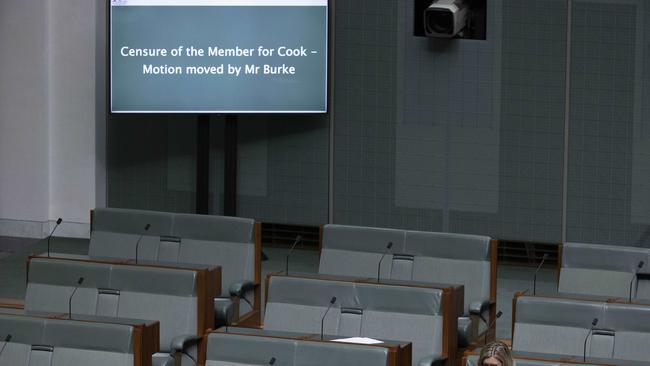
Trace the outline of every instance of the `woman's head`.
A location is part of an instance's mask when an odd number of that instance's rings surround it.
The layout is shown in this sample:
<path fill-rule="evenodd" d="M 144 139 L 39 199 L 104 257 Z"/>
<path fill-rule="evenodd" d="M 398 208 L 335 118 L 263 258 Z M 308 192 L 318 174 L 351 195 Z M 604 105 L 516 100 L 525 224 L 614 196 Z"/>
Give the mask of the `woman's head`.
<path fill-rule="evenodd" d="M 482 348 L 479 359 L 478 366 L 514 366 L 510 349 L 506 344 L 500 341 L 496 341 L 488 344 Z"/>

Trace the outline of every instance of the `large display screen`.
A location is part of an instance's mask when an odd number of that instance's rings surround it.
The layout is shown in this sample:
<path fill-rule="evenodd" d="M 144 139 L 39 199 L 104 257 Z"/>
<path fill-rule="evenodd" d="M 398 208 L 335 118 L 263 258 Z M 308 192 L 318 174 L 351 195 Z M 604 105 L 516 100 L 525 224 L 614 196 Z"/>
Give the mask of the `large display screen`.
<path fill-rule="evenodd" d="M 110 108 L 112 113 L 323 113 L 327 111 L 328 87 L 328 0 L 110 0 Z"/>

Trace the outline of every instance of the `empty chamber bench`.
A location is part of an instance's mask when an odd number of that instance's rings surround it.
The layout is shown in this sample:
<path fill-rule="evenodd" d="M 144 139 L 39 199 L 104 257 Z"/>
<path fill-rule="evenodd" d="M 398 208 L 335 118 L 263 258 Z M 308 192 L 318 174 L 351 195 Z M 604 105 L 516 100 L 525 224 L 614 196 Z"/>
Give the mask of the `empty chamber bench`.
<path fill-rule="evenodd" d="M 558 288 L 559 292 L 565 294 L 574 294 L 591 295 L 625 299 L 650 299 L 650 249 L 646 248 L 577 243 L 565 243 L 562 247 L 562 258 Z"/>
<path fill-rule="evenodd" d="M 581 299 L 523 296 L 517 296 L 515 303 L 512 346 L 514 351 L 544 354 L 566 355 L 582 357 L 585 352 L 587 357 L 607 359 L 638 361 L 650 361 L 650 306 L 644 305 L 585 300 Z M 592 331 L 591 330 L 594 319 L 598 320 Z"/>
<path fill-rule="evenodd" d="M 323 240 L 318 273 L 323 274 L 376 278 L 380 268 L 379 277 L 383 279 L 408 280 L 433 283 L 456 283 L 464 286 L 464 310 L 458 320 L 459 345 L 464 345 L 473 341 L 479 333 L 480 316 L 489 322 L 493 320 L 496 312 L 496 264 L 497 246 L 496 241 L 484 236 L 389 229 L 331 224 L 323 226 Z M 379 268 L 379 262 L 384 252 L 387 253 Z M 388 242 L 392 243 L 392 247 L 387 251 Z"/>
<path fill-rule="evenodd" d="M 366 337 L 411 342 L 413 365 L 418 365 L 420 361 L 427 358 L 432 365 L 453 365 L 456 349 L 455 335 L 457 318 L 453 315 L 454 293 L 450 288 L 443 289 L 430 287 L 425 284 L 419 286 L 394 284 L 368 283 L 339 279 L 273 275 L 268 278 L 268 296 L 265 309 L 264 329 L 270 331 L 282 331 L 321 334 L 321 320 L 333 296 L 337 299 L 325 317 L 323 333 L 327 335 L 346 337 Z"/>
<path fill-rule="evenodd" d="M 141 210 L 106 208 L 98 208 L 93 211 L 88 257 L 94 259 L 135 260 L 137 251 L 137 259 L 141 261 L 157 261 L 163 263 L 187 263 L 220 266 L 222 270 L 222 289 L 215 301 L 215 311 L 217 324 L 236 322 L 249 322 L 254 325 L 259 323 L 261 299 L 260 294 L 261 262 L 261 228 L 251 219 L 208 215 L 182 214 Z"/>
<path fill-rule="evenodd" d="M 154 357 L 154 363 L 169 359 L 169 355 L 176 355 L 187 363 L 192 360 L 184 354 L 197 353 L 196 344 L 207 329 L 214 327 L 214 319 L 212 301 L 220 286 L 219 268 L 174 268 L 153 266 L 35 257 L 28 262 L 28 279 L 25 301 L 25 312 L 68 314 L 71 308 L 73 319 L 76 314 L 116 318 L 159 320 L 160 324 L 159 354 Z M 81 276 L 84 280 L 78 289 L 74 290 Z M 70 303 L 70 297 L 75 292 Z"/>
<path fill-rule="evenodd" d="M 266 335 L 263 331 L 256 334 L 250 333 L 241 333 L 243 329 L 231 328 L 227 331 L 218 331 L 208 334 L 204 361 L 206 366 L 247 365 L 268 365 L 273 359 L 273 364 L 279 366 L 322 366 L 326 365 L 339 366 L 407 366 L 400 364 L 397 355 L 388 347 L 381 345 L 366 345 L 330 342 L 317 339 L 306 339 L 302 337 L 293 337 L 271 333 Z"/>
<path fill-rule="evenodd" d="M 19 365 L 40 366 L 62 365 L 133 366 L 142 366 L 151 365 L 151 355 L 155 350 L 148 347 L 158 334 L 150 334 L 144 325 L 133 325 L 46 318 L 30 316 L 0 314 L 0 349 L 5 348 L 0 357 L 0 366 L 15 366 Z M 7 335 L 11 336 L 9 342 L 4 342 Z"/>

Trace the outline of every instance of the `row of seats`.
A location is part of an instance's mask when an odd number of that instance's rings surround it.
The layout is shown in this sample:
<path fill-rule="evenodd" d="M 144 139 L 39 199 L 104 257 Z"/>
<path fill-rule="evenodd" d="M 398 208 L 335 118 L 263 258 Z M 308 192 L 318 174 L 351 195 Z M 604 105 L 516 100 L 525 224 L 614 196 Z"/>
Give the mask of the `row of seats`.
<path fill-rule="evenodd" d="M 650 269 L 647 265 L 650 258 L 650 249 L 644 248 L 578 243 L 567 243 L 559 246 L 560 256 L 558 286 L 558 293 L 551 296 L 535 296 L 516 294 L 513 302 L 512 349 L 518 365 L 545 366 L 570 364 L 632 366 L 650 365 L 650 307 L 647 301 L 650 297 Z M 466 355 L 463 365 L 468 366 L 477 366 L 478 354 Z"/>
<path fill-rule="evenodd" d="M 10 342 L 0 341 L 0 366 L 28 364 L 34 366 L 85 364 L 100 365 L 149 365 L 151 360 L 135 361 L 140 357 L 151 353 L 155 349 L 146 349 L 147 339 L 151 334 L 144 334 L 140 324 L 128 324 L 123 318 L 121 323 L 108 323 L 95 320 L 75 320 L 0 314 L 0 329 L 12 336 Z M 277 364 L 282 365 L 337 365 L 388 366 L 404 365 L 403 361 L 410 356 L 408 345 L 391 343 L 376 345 L 367 345 L 336 343 L 284 332 L 269 332 L 256 329 L 231 328 L 209 333 L 199 356 L 199 364 L 212 366 Z M 599 366 L 649 366 L 650 362 L 617 360 L 590 356 L 589 361 L 581 362 L 579 357 L 568 358 L 565 354 L 541 354 L 514 350 L 514 358 L 518 366 L 565 366 L 577 364 Z M 465 356 L 464 366 L 477 366 L 478 354 L 474 352 Z M 593 339 L 587 348 L 594 349 Z M 399 348 L 403 346 L 406 351 L 400 354 Z M 147 325 L 155 326 L 156 322 Z M 597 346 L 602 348 L 602 342 Z"/>
<path fill-rule="evenodd" d="M 319 332 L 319 315 L 326 310 L 328 298 L 322 298 L 325 292 L 340 299 L 324 321 L 326 334 L 333 335 L 390 338 L 413 343 L 413 365 L 421 360 L 451 364 L 455 358 L 456 348 L 472 342 L 479 333 L 479 317 L 487 322 L 494 318 L 496 291 L 496 243 L 487 237 L 333 225 L 323 227 L 323 241 L 318 278 L 294 278 L 275 276 L 269 279 L 264 327 L 265 331 Z M 216 318 L 226 324 L 239 322 L 244 314 L 259 309 L 259 280 L 260 274 L 259 227 L 252 220 L 220 217 L 117 209 L 96 209 L 93 214 L 88 259 L 95 261 L 132 261 L 128 264 L 103 263 L 111 269 L 93 273 L 97 263 L 61 261 L 51 277 L 39 267 L 53 267 L 55 262 L 43 264 L 34 259 L 31 264 L 26 301 L 26 311 L 64 312 L 66 296 L 72 293 L 77 276 L 88 278 L 73 299 L 74 313 L 121 318 L 128 317 L 161 320 L 160 350 L 172 354 L 177 353 L 172 340 L 180 334 L 201 335 L 199 329 L 188 328 L 191 316 L 206 316 L 190 303 L 170 303 L 169 309 L 188 309 L 177 318 L 155 309 L 170 301 L 155 290 L 145 290 L 158 278 L 154 287 L 167 288 L 173 283 L 164 277 L 172 266 L 185 267 L 198 264 L 221 267 L 223 281 L 217 290 L 221 297 L 215 300 L 215 314 L 227 314 Z M 123 266 L 142 267 L 133 265 L 134 260 L 155 265 L 159 272 L 135 290 L 121 280 Z M 254 306 L 232 311 L 239 294 L 254 288 Z M 379 267 L 380 283 L 365 283 L 341 276 L 375 278 Z M 231 301 L 224 313 L 219 305 L 224 298 Z M 339 276 L 338 281 L 326 277 Z M 133 297 L 132 292 L 145 295 Z"/>
<path fill-rule="evenodd" d="M 631 296 L 633 300 L 650 300 L 650 248 L 645 248 L 576 243 L 567 243 L 561 246 L 562 254 L 558 289 L 560 293 L 623 298 L 627 299 Z"/>
<path fill-rule="evenodd" d="M 31 315 L 69 317 L 77 321 L 138 323 L 138 318 L 159 322 L 159 342 L 156 346 L 157 353 L 148 361 L 156 365 L 171 365 L 176 357 L 180 359 L 176 365 L 192 365 L 199 355 L 198 346 L 202 335 L 211 328 L 210 299 L 219 286 L 218 269 L 194 269 L 152 265 L 34 257 L 28 261 L 28 277 L 25 302 L 25 313 Z M 359 282 L 354 280 L 305 278 L 276 275 L 269 278 L 268 296 L 265 318 L 265 331 L 284 331 L 319 334 L 321 314 L 325 314 L 330 295 L 337 296 L 336 305 L 325 319 L 325 335 L 362 336 L 402 340 L 413 345 L 413 355 L 415 362 L 427 356 L 431 365 L 437 360 L 444 361 L 455 353 L 455 342 L 449 342 L 449 333 L 455 330 L 455 316 L 443 316 L 453 305 L 450 292 L 433 287 Z M 337 345 L 306 346 L 311 351 L 341 347 L 338 357 L 350 358 L 350 363 L 367 353 Z M 384 365 L 385 363 L 375 363 L 372 351 L 366 364 Z M 209 355 L 221 354 L 219 347 Z M 72 332 L 68 337 L 75 338 L 80 334 Z M 90 357 L 102 357 L 96 353 L 89 353 Z M 462 286 L 457 290 L 462 297 Z M 304 352 L 295 350 L 296 356 Z"/>
<path fill-rule="evenodd" d="M 157 330 L 155 322 L 144 326 L 136 324 L 100 322 L 96 320 L 58 319 L 21 315 L 0 314 L 0 330 L 12 338 L 0 340 L 0 366 L 28 365 L 33 366 L 67 365 L 146 366 L 151 365 L 151 354 L 156 350 L 146 347 L 156 335 L 148 329 Z M 210 366 L 243 365 L 262 365 L 273 364 L 285 366 L 348 365 L 353 366 L 398 366 L 404 364 L 400 357 L 408 358 L 411 353 L 403 352 L 390 345 L 366 345 L 328 342 L 317 339 L 306 339 L 300 335 L 257 332 L 231 328 L 229 332 L 211 332 L 206 336 L 205 346 L 198 356 L 198 364 Z"/>
<path fill-rule="evenodd" d="M 116 321 L 122 319 L 137 319 L 156 320 L 160 321 L 159 352 L 154 357 L 154 364 L 165 364 L 175 355 L 196 357 L 199 338 L 211 327 L 210 300 L 219 287 L 218 268 L 178 268 L 166 266 L 35 257 L 28 262 L 28 277 L 24 310 L 29 314 L 61 314 L 78 319 L 88 316 L 97 321 Z M 355 336 L 397 340 L 412 343 L 412 364 L 417 365 L 422 360 L 428 360 L 428 364 L 453 364 L 456 351 L 455 335 L 457 315 L 461 310 L 462 300 L 463 286 L 438 287 L 421 283 L 390 281 L 379 283 L 332 276 L 317 276 L 309 277 L 274 275 L 269 277 L 263 330 L 317 334 L 322 330 L 326 335 L 351 337 Z M 327 312 L 329 300 L 336 296 L 335 305 Z"/>
<path fill-rule="evenodd" d="M 136 326 L 132 325 L 78 321 L 0 314 L 0 330 L 3 334 L 0 348 L 4 348 L 0 358 L 0 365 L 14 366 L 19 365 L 42 366 L 57 365 L 120 365 L 127 366 L 134 365 L 136 357 L 142 351 L 135 349 L 137 333 Z M 4 343 L 5 335 L 11 335 L 10 341 Z"/>
<path fill-rule="evenodd" d="M 215 302 L 216 325 L 240 323 L 251 311 L 256 317 L 252 323 L 259 322 L 259 279 L 260 275 L 259 248 L 253 245 L 255 222 L 247 219 L 120 209 L 98 209 L 94 211 L 89 251 L 89 258 L 134 259 L 136 243 L 140 240 L 138 256 L 141 260 L 208 264 L 222 267 L 222 292 Z M 464 285 L 464 309 L 458 320 L 458 339 L 461 346 L 471 343 L 494 317 L 496 296 L 496 243 L 488 237 L 481 236 L 335 225 L 324 225 L 322 247 L 318 273 L 362 277 L 376 277 L 378 263 L 388 243 L 393 243 L 380 268 L 380 277 L 384 279 L 410 280 L 431 283 L 458 283 Z M 253 310 L 246 302 L 253 301 Z M 247 301 L 236 301 L 242 297 Z"/>
<path fill-rule="evenodd" d="M 317 334 L 322 330 L 326 336 L 362 336 L 412 342 L 412 364 L 453 364 L 457 349 L 477 339 L 480 318 L 486 322 L 494 320 L 496 291 L 496 243 L 488 237 L 326 224 L 324 228 L 318 276 L 269 276 L 263 331 Z M 234 323 L 241 314 L 254 312 L 259 306 L 259 228 L 252 220 L 207 216 L 115 209 L 99 209 L 94 211 L 88 261 L 31 259 L 25 308 L 29 312 L 65 313 L 67 295 L 77 292 L 73 301 L 74 313 L 117 319 L 130 318 L 160 319 L 160 350 L 191 363 L 198 354 L 197 346 L 201 335 L 215 324 L 205 319 L 220 311 L 224 299 L 228 301 L 224 324 Z M 590 309 L 601 309 L 601 313 L 594 314 L 580 307 L 572 310 L 565 304 L 586 300 L 520 297 L 517 304 L 512 346 L 520 352 L 540 352 L 548 342 L 560 344 L 556 350 L 545 353 L 579 356 L 576 338 L 584 334 L 593 352 L 586 354 L 625 360 L 642 360 L 646 353 L 633 353 L 626 348 L 640 346 L 627 333 L 650 333 L 644 328 L 629 325 L 629 316 L 645 316 L 644 306 L 606 302 L 601 308 L 591 303 Z M 596 295 L 623 298 L 632 284 L 637 299 L 643 298 L 642 276 L 650 271 L 639 265 L 647 261 L 649 250 L 568 243 L 564 245 L 559 283 L 560 292 L 568 294 Z M 239 295 L 253 288 L 255 305 L 234 310 Z M 219 285 L 200 285 L 199 273 L 209 273 Z M 171 272 L 181 270 L 192 272 L 196 280 L 184 279 Z M 202 288 L 203 300 L 185 286 L 191 283 Z M 594 317 L 602 320 L 593 333 L 588 326 Z M 80 289 L 74 290 L 77 277 L 86 278 Z M 599 277 L 606 281 L 598 287 L 588 287 Z M 338 299 L 334 307 L 328 310 L 329 300 L 332 296 Z M 131 263 L 101 263 L 107 260 L 127 260 Z M 563 314 L 556 318 L 543 318 L 558 312 Z M 574 342 L 562 342 L 563 337 L 571 338 Z M 140 265 L 134 265 L 135 252 Z"/>
<path fill-rule="evenodd" d="M 275 275 L 268 278 L 268 299 L 266 303 L 263 329 L 269 331 L 280 331 L 316 334 L 321 333 L 321 325 L 324 334 L 347 337 L 367 337 L 412 342 L 412 365 L 418 365 L 421 360 L 428 359 L 431 364 L 442 364 L 449 361 L 452 365 L 456 349 L 456 343 L 452 333 L 456 328 L 456 317 L 451 308 L 450 291 L 423 284 L 417 287 L 407 284 L 396 284 L 361 282 L 339 278 L 286 276 Z M 327 312 L 332 297 L 336 297 L 335 307 Z"/>
<path fill-rule="evenodd" d="M 250 320 L 253 324 L 259 323 L 260 309 L 261 249 L 259 227 L 252 219 L 218 216 L 186 214 L 124 209 L 100 208 L 93 211 L 88 255 L 82 258 L 99 259 L 134 260 L 137 252 L 137 259 L 141 261 L 165 263 L 210 265 L 221 267 L 222 289 L 214 302 L 217 325 Z M 54 256 L 69 257 L 55 252 Z"/>
<path fill-rule="evenodd" d="M 125 319 L 140 319 L 160 322 L 159 353 L 154 356 L 154 364 L 165 364 L 174 354 L 189 355 L 197 353 L 198 342 L 206 331 L 214 327 L 214 317 L 213 300 L 221 287 L 220 269 L 216 267 L 174 267 L 154 265 L 135 264 L 34 257 L 28 261 L 28 276 L 24 307 L 25 314 L 62 314 L 73 317 L 88 316 L 99 321 L 115 321 Z"/>
<path fill-rule="evenodd" d="M 362 227 L 330 224 L 324 226 L 319 268 L 319 274 L 325 274 L 375 278 L 379 267 L 381 278 L 416 281 L 428 283 L 455 283 L 464 285 L 464 309 L 458 320 L 459 345 L 466 345 L 477 338 L 481 316 L 490 323 L 494 318 L 496 307 L 496 242 L 485 236 Z M 387 254 L 380 268 L 378 264 L 384 252 Z M 387 244 L 392 242 L 392 247 L 387 251 Z"/>
<path fill-rule="evenodd" d="M 126 366 L 151 365 L 151 353 L 156 350 L 147 347 L 145 327 L 135 324 L 96 322 L 17 315 L 0 314 L 0 331 L 2 335 L 0 361 L 0 366 L 28 365 L 33 366 L 68 365 Z M 142 355 L 148 355 L 148 364 L 146 358 Z M 11 335 L 7 341 L 6 335 Z M 154 323 L 146 326 L 155 326 Z"/>
<path fill-rule="evenodd" d="M 373 278 L 377 276 L 378 263 L 389 241 L 393 244 L 381 266 L 380 277 L 390 279 L 445 283 L 456 283 L 463 284 L 465 289 L 465 313 L 468 314 L 471 308 L 480 308 L 482 304 L 495 300 L 496 283 L 491 282 L 496 266 L 491 256 L 496 255 L 494 242 L 488 237 L 484 236 L 388 229 L 329 224 L 324 226 L 322 246 L 318 273 Z"/>
<path fill-rule="evenodd" d="M 645 305 L 570 298 L 564 297 L 520 296 L 516 298 L 514 311 L 512 345 L 514 351 L 579 356 L 636 361 L 646 361 L 650 359 L 650 306 Z M 591 324 L 597 319 L 595 326 Z"/>

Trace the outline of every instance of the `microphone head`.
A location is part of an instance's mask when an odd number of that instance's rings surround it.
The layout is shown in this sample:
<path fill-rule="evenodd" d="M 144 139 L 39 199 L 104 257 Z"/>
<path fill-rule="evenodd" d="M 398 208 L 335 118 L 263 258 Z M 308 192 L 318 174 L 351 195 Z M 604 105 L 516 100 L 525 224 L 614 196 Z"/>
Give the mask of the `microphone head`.
<path fill-rule="evenodd" d="M 644 261 L 640 261 L 638 264 L 638 269 L 641 269 L 644 265 Z"/>
<path fill-rule="evenodd" d="M 299 233 L 296 237 L 295 241 L 298 242 L 302 241 L 302 237 Z"/>
<path fill-rule="evenodd" d="M 5 343 L 10 342 L 12 338 L 12 335 L 11 334 L 7 334 L 7 335 L 4 340 Z"/>
<path fill-rule="evenodd" d="M 500 318 L 502 315 L 503 314 L 502 311 L 498 311 L 496 314 L 496 318 Z"/>
<path fill-rule="evenodd" d="M 543 260 L 546 260 L 548 258 L 549 254 L 548 253 L 544 253 L 543 258 Z"/>
<path fill-rule="evenodd" d="M 391 249 L 393 245 L 393 242 L 388 242 L 386 249 L 387 247 L 387 249 Z"/>
<path fill-rule="evenodd" d="M 596 326 L 598 322 L 598 318 L 594 318 L 592 321 L 592 326 L 596 327 L 594 326 Z"/>
<path fill-rule="evenodd" d="M 77 282 L 78 285 L 81 285 L 83 283 L 84 279 L 84 277 L 80 277 Z"/>
<path fill-rule="evenodd" d="M 330 304 L 334 304 L 335 303 L 337 299 L 336 296 L 333 296 L 330 301 Z"/>
<path fill-rule="evenodd" d="M 144 228 L 145 231 L 148 231 L 151 225 L 150 224 L 146 224 Z"/>
<path fill-rule="evenodd" d="M 58 218 L 56 222 L 57 225 L 60 225 L 62 222 L 62 218 Z"/>
<path fill-rule="evenodd" d="M 271 357 L 271 359 L 270 359 L 268 364 L 270 365 L 274 365 L 275 361 L 276 363 L 276 359 L 275 357 Z"/>

